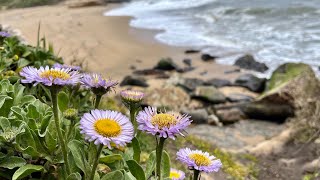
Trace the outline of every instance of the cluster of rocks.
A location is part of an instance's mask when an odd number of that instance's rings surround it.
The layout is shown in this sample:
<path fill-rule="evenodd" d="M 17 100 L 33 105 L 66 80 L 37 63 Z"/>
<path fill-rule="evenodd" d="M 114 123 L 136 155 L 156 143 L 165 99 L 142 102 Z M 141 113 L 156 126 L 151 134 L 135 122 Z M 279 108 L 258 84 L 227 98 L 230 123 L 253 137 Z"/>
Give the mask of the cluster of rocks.
<path fill-rule="evenodd" d="M 272 121 L 280 123 L 284 122 L 287 118 L 293 116 L 298 103 L 307 91 L 312 98 L 314 92 L 320 92 L 319 83 L 312 69 L 308 65 L 302 64 L 288 63 L 281 66 L 276 69 L 269 80 L 257 77 L 252 74 L 242 74 L 232 82 L 228 80 L 216 78 L 205 80 L 194 78 L 183 78 L 180 73 L 192 70 L 192 64 L 191 60 L 184 60 L 186 66 L 182 68 L 176 64 L 169 58 L 163 58 L 152 69 L 138 70 L 134 71 L 133 74 L 124 78 L 120 85 L 123 86 L 130 85 L 134 86 L 147 87 L 146 92 L 147 96 L 145 104 L 164 108 L 167 110 L 179 111 L 182 113 L 187 113 L 191 115 L 195 124 L 210 124 L 220 126 L 224 124 L 231 124 L 243 119 L 259 119 Z M 238 60 L 236 64 L 245 69 L 243 61 L 247 61 L 255 66 L 257 71 L 263 72 L 268 69 L 264 64 L 258 63 L 252 63 L 253 56 L 246 55 Z M 163 87 L 158 88 L 150 87 L 148 83 L 148 79 L 151 75 L 156 78 L 165 79 Z M 205 57 L 206 61 L 215 57 Z M 190 51 L 185 53 L 197 53 L 197 51 Z"/>

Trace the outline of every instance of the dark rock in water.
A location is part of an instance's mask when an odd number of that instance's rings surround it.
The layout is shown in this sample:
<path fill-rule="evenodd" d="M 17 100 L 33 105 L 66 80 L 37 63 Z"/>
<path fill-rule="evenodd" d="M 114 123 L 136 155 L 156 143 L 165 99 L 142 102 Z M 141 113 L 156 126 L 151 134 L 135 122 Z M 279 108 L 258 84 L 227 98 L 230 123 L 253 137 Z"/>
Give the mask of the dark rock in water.
<path fill-rule="evenodd" d="M 254 100 L 254 98 L 250 96 L 242 94 L 234 93 L 235 94 L 230 94 L 227 96 L 227 100 L 231 102 L 250 102 Z"/>
<path fill-rule="evenodd" d="M 216 56 L 212 56 L 209 54 L 202 54 L 201 59 L 204 61 L 214 61 L 217 57 Z"/>
<path fill-rule="evenodd" d="M 229 74 L 234 73 L 241 72 L 241 69 L 235 69 L 233 70 L 225 71 L 224 74 Z"/>
<path fill-rule="evenodd" d="M 135 86 L 147 87 L 150 86 L 146 83 L 146 79 L 142 78 L 144 77 L 130 76 L 131 75 L 127 76 L 122 80 L 122 83 L 121 81 L 120 86 L 130 85 Z"/>
<path fill-rule="evenodd" d="M 154 69 L 165 70 L 175 70 L 180 69 L 177 64 L 175 64 L 171 58 L 164 58 L 162 59 L 158 62 L 158 63 L 154 68 Z"/>
<path fill-rule="evenodd" d="M 132 1 L 130 0 L 103 0 L 104 2 L 109 3 L 124 3 Z"/>
<path fill-rule="evenodd" d="M 186 50 L 185 52 L 186 54 L 199 53 L 201 51 L 197 50 L 189 49 L 191 50 Z"/>
<path fill-rule="evenodd" d="M 241 109 L 248 117 L 255 119 L 267 120 L 275 122 L 282 123 L 289 117 L 295 116 L 294 115 L 294 111 L 292 107 L 288 105 L 284 104 L 280 104 L 268 102 L 255 102 L 251 103 L 248 103 L 243 105 Z"/>
<path fill-rule="evenodd" d="M 242 120 L 246 118 L 246 116 L 240 109 L 236 108 L 234 108 L 230 109 L 218 110 L 216 113 L 219 118 L 220 122 L 224 123 L 222 124 L 227 124 L 234 123 L 240 120 Z"/>
<path fill-rule="evenodd" d="M 186 113 L 192 117 L 190 118 L 194 121 L 191 123 L 198 124 L 207 124 L 208 122 L 208 116 L 209 116 L 206 110 L 204 109 L 197 109 L 195 110 L 190 110 L 186 112 L 182 112 L 185 113 Z"/>
<path fill-rule="evenodd" d="M 219 90 L 212 86 L 199 86 L 195 89 L 195 93 L 193 95 L 194 98 L 196 98 L 215 104 L 222 103 L 226 102 L 226 98 L 223 93 L 222 94 Z"/>
<path fill-rule="evenodd" d="M 187 65 L 188 66 L 192 66 L 192 59 L 183 59 L 183 63 Z"/>
<path fill-rule="evenodd" d="M 259 72 L 264 72 L 269 69 L 264 63 L 257 62 L 254 58 L 253 56 L 248 54 L 248 55 L 243 56 L 236 60 L 235 65 L 240 67 L 240 68 L 252 70 Z"/>
<path fill-rule="evenodd" d="M 212 79 L 211 79 L 205 82 L 204 84 L 206 85 L 218 87 L 229 86 L 233 85 L 232 84 L 229 80 L 214 78 Z"/>
<path fill-rule="evenodd" d="M 266 79 L 263 78 L 263 79 L 257 77 L 251 74 L 245 74 L 243 75 L 242 75 L 236 79 L 234 85 L 239 86 L 245 87 L 254 92 L 261 92 L 263 91 L 265 87 Z"/>
<path fill-rule="evenodd" d="M 181 83 L 178 83 L 178 86 L 182 87 L 184 89 L 189 92 L 191 92 L 195 90 L 198 86 L 202 86 L 204 83 L 204 81 L 200 79 L 192 78 L 185 78 L 187 79 L 183 79 Z"/>

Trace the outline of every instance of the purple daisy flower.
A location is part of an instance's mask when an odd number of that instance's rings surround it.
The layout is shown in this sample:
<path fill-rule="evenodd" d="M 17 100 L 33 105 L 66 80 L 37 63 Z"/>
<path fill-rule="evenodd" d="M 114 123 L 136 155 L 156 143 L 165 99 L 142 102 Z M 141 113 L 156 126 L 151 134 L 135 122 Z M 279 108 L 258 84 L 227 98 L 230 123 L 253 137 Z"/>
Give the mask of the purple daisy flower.
<path fill-rule="evenodd" d="M 85 139 L 91 142 L 94 141 L 94 144 L 99 145 L 97 144 L 102 144 L 107 146 L 111 149 L 113 145 L 124 147 L 128 143 L 130 143 L 134 136 L 134 128 L 132 124 L 128 118 L 119 112 L 107 110 L 106 111 L 102 110 L 96 110 L 91 111 L 90 113 L 85 113 L 80 121 L 80 125 L 81 133 L 85 135 Z"/>
<path fill-rule="evenodd" d="M 130 103 L 136 103 L 141 102 L 144 96 L 144 93 L 140 91 L 130 90 L 124 90 L 120 92 L 120 95 L 123 101 Z"/>
<path fill-rule="evenodd" d="M 191 124 L 190 116 L 186 114 L 182 115 L 175 113 L 171 112 L 167 113 L 157 113 L 157 108 L 148 106 L 143 110 L 145 111 L 140 111 L 137 116 L 137 120 L 138 124 L 139 124 L 138 129 L 144 131 L 153 135 L 158 135 L 159 137 L 175 139 L 175 135 L 177 134 L 184 135 L 180 132 L 182 131 L 188 126 Z"/>
<path fill-rule="evenodd" d="M 171 168 L 170 170 L 170 174 L 169 178 L 171 178 L 173 180 L 184 180 L 185 178 L 185 173 L 183 171 Z"/>
<path fill-rule="evenodd" d="M 104 79 L 100 74 L 91 73 L 93 74 L 84 74 L 82 79 L 81 82 L 85 88 L 91 88 L 94 93 L 97 94 L 104 94 L 109 91 L 117 85 L 119 83 L 116 81 L 114 81 L 110 79 L 108 80 Z"/>
<path fill-rule="evenodd" d="M 81 67 L 79 66 L 66 65 L 66 64 L 55 63 L 53 66 L 55 68 L 61 68 L 70 69 L 74 71 L 80 71 L 81 69 Z"/>
<path fill-rule="evenodd" d="M 208 152 L 204 152 L 200 150 L 192 150 L 188 148 L 184 148 L 186 149 L 180 149 L 177 153 L 177 159 L 184 163 L 190 168 L 209 173 L 210 172 L 218 172 L 222 165 L 221 161 L 214 156 L 211 156 Z"/>
<path fill-rule="evenodd" d="M 21 80 L 22 83 L 34 83 L 35 86 L 39 83 L 40 83 L 46 86 L 50 86 L 57 85 L 61 86 L 66 85 L 75 85 L 80 81 L 81 77 L 81 75 L 76 71 L 71 71 L 71 69 L 57 68 L 49 68 L 49 66 L 44 67 L 40 67 L 39 69 L 29 66 L 25 67 L 24 67 L 20 73 L 21 76 L 26 78 Z"/>
<path fill-rule="evenodd" d="M 0 31 L 0 36 L 3 37 L 10 37 L 12 35 L 9 33 L 4 31 Z"/>

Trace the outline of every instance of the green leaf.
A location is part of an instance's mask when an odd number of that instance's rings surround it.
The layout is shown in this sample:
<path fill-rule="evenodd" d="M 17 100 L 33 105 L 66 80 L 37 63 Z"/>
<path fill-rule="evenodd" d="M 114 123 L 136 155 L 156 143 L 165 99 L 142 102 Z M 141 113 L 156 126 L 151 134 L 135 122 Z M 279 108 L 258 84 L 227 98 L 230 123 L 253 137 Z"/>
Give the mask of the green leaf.
<path fill-rule="evenodd" d="M 78 172 L 77 173 L 73 173 L 68 176 L 67 179 L 68 180 L 81 180 L 82 177 L 81 176 Z"/>
<path fill-rule="evenodd" d="M 65 92 L 61 91 L 58 95 L 58 103 L 59 109 L 62 111 L 60 112 L 64 112 L 68 107 L 69 100 L 68 96 Z"/>
<path fill-rule="evenodd" d="M 7 99 L 14 99 L 6 95 L 0 95 L 0 108 L 1 108 Z"/>
<path fill-rule="evenodd" d="M 139 140 L 135 137 L 132 139 L 132 145 L 134 153 L 133 155 L 133 159 L 138 162 L 140 162 L 140 156 L 141 152 Z"/>
<path fill-rule="evenodd" d="M 3 117 L 0 117 L 0 126 L 4 132 L 5 130 L 6 129 L 11 128 L 11 126 L 10 122 L 7 118 Z"/>
<path fill-rule="evenodd" d="M 47 134 L 46 132 L 45 141 L 48 149 L 52 154 L 56 149 L 57 143 L 57 139 L 56 139 L 52 136 L 50 132 L 48 132 Z"/>
<path fill-rule="evenodd" d="M 28 176 L 34 172 L 35 172 L 43 171 L 43 166 L 37 165 L 28 164 L 26 165 L 21 167 L 16 171 L 15 172 L 12 177 L 12 180 L 22 179 L 23 178 Z"/>
<path fill-rule="evenodd" d="M 116 162 L 114 161 L 118 161 L 122 159 L 122 156 L 118 154 L 114 154 L 112 155 L 108 155 L 104 157 L 101 157 L 99 160 L 100 163 L 107 163 L 105 164 Z"/>
<path fill-rule="evenodd" d="M 129 172 L 125 172 L 124 175 L 124 180 L 138 180 Z"/>
<path fill-rule="evenodd" d="M 22 97 L 21 100 L 21 105 L 32 103 L 37 99 L 33 96 L 31 95 L 26 95 Z"/>
<path fill-rule="evenodd" d="M 48 128 L 48 126 L 52 117 L 52 114 L 51 114 L 49 115 L 48 115 L 42 118 L 41 122 L 40 129 L 39 133 L 38 133 L 40 137 L 44 137 Z"/>
<path fill-rule="evenodd" d="M 76 140 L 73 140 L 68 143 L 68 146 L 71 152 L 74 159 L 75 163 L 79 169 L 80 168 L 87 176 L 86 171 L 87 167 L 89 166 L 86 160 L 84 152 L 84 146 L 80 141 Z"/>
<path fill-rule="evenodd" d="M 169 154 L 165 151 L 163 151 L 162 155 L 161 168 L 161 172 L 162 172 L 161 176 L 164 178 L 169 177 L 170 175 L 170 165 L 171 163 Z"/>
<path fill-rule="evenodd" d="M 145 179 L 145 174 L 142 167 L 134 160 L 130 160 L 126 161 L 126 162 L 132 175 L 138 180 L 145 180 L 146 178 Z"/>
<path fill-rule="evenodd" d="M 102 177 L 101 180 L 120 180 L 124 179 L 124 177 L 121 171 L 117 170 L 112 172 L 111 172 Z"/>
<path fill-rule="evenodd" d="M 29 104 L 27 109 L 28 109 L 27 113 L 27 117 L 34 119 L 40 118 L 39 117 L 40 115 L 37 109 L 33 104 Z"/>
<path fill-rule="evenodd" d="M 22 68 L 30 64 L 30 61 L 29 61 L 24 58 L 20 58 L 18 62 L 18 68 Z"/>
<path fill-rule="evenodd" d="M 156 152 L 154 151 L 150 153 L 148 160 L 146 164 L 146 169 L 145 173 L 146 175 L 146 179 L 150 179 L 148 178 L 153 174 L 151 173 L 155 170 L 156 164 Z"/>
<path fill-rule="evenodd" d="M 0 167 L 6 168 L 8 169 L 12 169 L 18 167 L 24 166 L 26 163 L 25 159 L 21 158 L 22 157 L 10 156 L 12 157 L 8 157 L 4 159 L 0 162 Z"/>
<path fill-rule="evenodd" d="M 13 106 L 12 108 L 11 106 L 11 110 L 16 117 L 20 120 L 24 120 L 24 118 L 26 114 L 23 109 L 17 106 Z"/>

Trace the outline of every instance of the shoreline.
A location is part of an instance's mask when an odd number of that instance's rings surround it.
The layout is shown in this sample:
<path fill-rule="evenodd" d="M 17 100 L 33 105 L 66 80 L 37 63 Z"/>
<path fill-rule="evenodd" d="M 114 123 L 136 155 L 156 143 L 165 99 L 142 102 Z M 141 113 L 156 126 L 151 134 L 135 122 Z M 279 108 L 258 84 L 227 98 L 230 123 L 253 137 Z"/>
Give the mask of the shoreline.
<path fill-rule="evenodd" d="M 99 72 L 106 76 L 120 81 L 124 76 L 132 74 L 130 67 L 135 66 L 137 70 L 141 70 L 151 68 L 162 58 L 170 57 L 179 65 L 183 65 L 182 60 L 186 58 L 192 59 L 193 66 L 197 68 L 187 73 L 182 73 L 185 77 L 206 79 L 215 78 L 227 79 L 233 81 L 240 73 L 225 74 L 224 72 L 233 70 L 239 68 L 234 66 L 219 64 L 212 62 L 203 62 L 201 59 L 201 53 L 193 54 L 184 54 L 185 49 L 193 49 L 190 47 L 181 47 L 171 46 L 158 41 L 154 36 L 161 31 L 131 27 L 128 22 L 134 17 L 124 16 L 104 16 L 104 12 L 119 7 L 119 5 L 96 6 L 70 9 L 65 5 L 60 5 L 36 7 L 21 9 L 7 10 L 0 13 L 0 24 L 7 24 L 13 28 L 18 29 L 22 32 L 22 36 L 31 44 L 36 44 L 37 30 L 38 23 L 41 22 L 41 36 L 45 36 L 48 42 L 52 43 L 56 52 L 60 52 L 58 56 L 62 56 L 68 65 L 74 58 L 80 60 L 84 60 L 88 65 L 88 70 Z M 200 75 L 206 72 L 206 75 Z"/>

